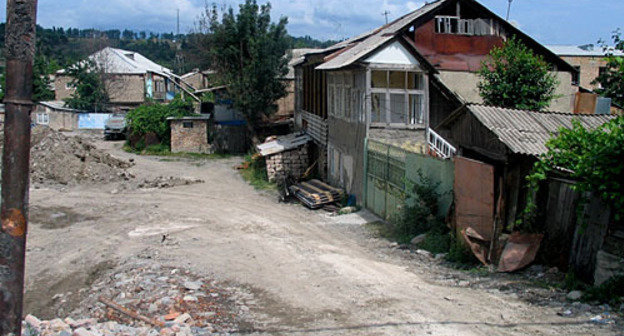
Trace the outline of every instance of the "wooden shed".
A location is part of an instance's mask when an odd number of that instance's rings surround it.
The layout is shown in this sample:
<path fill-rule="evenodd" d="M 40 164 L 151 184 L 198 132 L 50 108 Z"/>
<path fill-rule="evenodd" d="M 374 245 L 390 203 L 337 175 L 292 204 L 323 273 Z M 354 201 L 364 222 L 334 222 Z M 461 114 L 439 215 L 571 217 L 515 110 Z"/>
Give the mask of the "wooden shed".
<path fill-rule="evenodd" d="M 547 152 L 546 142 L 558 133 L 561 128 L 572 128 L 572 120 L 577 120 L 588 129 L 596 128 L 615 117 L 608 115 L 583 115 L 510 109 L 473 104 L 467 104 L 452 114 L 437 127 L 436 131 L 457 148 L 459 157 L 471 159 L 462 165 L 456 159 L 456 218 L 489 218 L 489 224 L 480 223 L 478 230 L 482 237 L 497 236 L 515 223 L 521 216 L 526 204 L 527 192 L 525 177 L 529 174 L 540 155 Z M 591 234 L 579 235 L 575 210 L 579 196 L 571 188 L 574 183 L 563 175 L 550 177 L 538 194 L 539 222 L 544 223 L 545 239 L 542 245 L 541 255 L 551 258 L 547 261 L 565 270 L 570 263 L 589 280 L 594 275 L 596 255 L 604 243 L 610 220 L 604 213 L 609 213 L 607 206 L 597 201 L 587 205 L 585 212 L 590 218 L 587 229 Z M 463 210 L 457 199 L 459 193 L 467 202 L 481 205 Z M 462 213 L 462 211 L 471 211 L 480 213 Z M 478 184 L 470 183 L 478 178 Z"/>

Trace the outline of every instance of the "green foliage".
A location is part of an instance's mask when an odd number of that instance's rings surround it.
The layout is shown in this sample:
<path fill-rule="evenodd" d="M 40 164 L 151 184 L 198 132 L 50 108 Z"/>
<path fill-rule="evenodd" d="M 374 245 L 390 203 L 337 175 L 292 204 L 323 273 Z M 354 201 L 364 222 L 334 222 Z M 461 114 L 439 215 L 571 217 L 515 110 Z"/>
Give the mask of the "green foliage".
<path fill-rule="evenodd" d="M 34 60 L 33 67 L 33 93 L 32 100 L 36 102 L 54 100 L 55 96 L 54 92 L 50 89 L 51 83 L 49 75 L 54 72 L 54 63 L 51 64 L 47 62 L 45 58 L 42 56 L 37 55 Z"/>
<path fill-rule="evenodd" d="M 93 61 L 89 60 L 72 65 L 67 69 L 67 75 L 71 77 L 70 85 L 76 89 L 70 98 L 66 99 L 66 105 L 71 108 L 86 111 L 105 111 L 109 102 L 109 98 L 104 81 L 102 77 L 102 72 Z"/>
<path fill-rule="evenodd" d="M 474 265 L 479 263 L 478 261 L 467 245 L 454 235 L 451 235 L 450 247 L 446 259 L 451 262 L 453 262 L 464 265 Z"/>
<path fill-rule="evenodd" d="M 241 111 L 249 125 L 253 127 L 262 120 L 262 115 L 270 115 L 276 111 L 275 101 L 286 95 L 285 85 L 281 79 L 288 73 L 287 65 L 289 60 L 285 56 L 290 46 L 286 30 L 287 18 L 283 17 L 276 23 L 272 23 L 270 15 L 271 5 L 267 4 L 259 6 L 255 0 L 246 0 L 244 4 L 240 4 L 238 14 L 231 8 L 222 14 L 220 19 L 216 6 L 206 9 L 207 15 L 204 22 L 206 32 L 204 45 L 207 49 L 203 51 L 206 57 L 211 60 L 212 68 L 216 70 L 221 82 L 228 84 L 228 89 L 236 107 Z"/>
<path fill-rule="evenodd" d="M 613 55 L 613 50 L 603 41 L 599 42 L 607 53 L 606 59 L 607 63 L 604 72 L 599 75 L 593 83 L 594 84 L 600 84 L 600 88 L 597 88 L 596 91 L 603 96 L 612 98 L 613 102 L 619 105 L 624 105 L 624 57 L 618 57 Z M 620 29 L 614 31 L 612 37 L 615 49 L 624 52 L 624 42 Z"/>
<path fill-rule="evenodd" d="M 246 168 L 240 170 L 241 176 L 250 184 L 257 190 L 266 190 L 268 189 L 273 190 L 277 188 L 276 184 L 269 182 L 266 167 L 266 162 L 264 157 L 259 157 L 249 154 L 245 156 L 245 162 Z"/>
<path fill-rule="evenodd" d="M 573 187 L 583 195 L 591 192 L 605 203 L 610 205 L 614 213 L 616 221 L 624 220 L 624 116 L 620 116 L 594 130 L 586 130 L 578 120 L 573 121 L 573 125 L 571 129 L 562 128 L 557 136 L 545 143 L 548 150 L 535 165 L 531 173 L 527 177 L 529 192 L 522 225 L 524 230 L 532 231 L 537 209 L 535 201 L 535 195 L 539 189 L 540 183 L 546 179 L 548 174 L 558 169 L 563 169 L 569 172 L 570 176 L 578 181 Z"/>
<path fill-rule="evenodd" d="M 447 230 L 439 230 L 442 228 L 439 226 L 433 229 L 426 233 L 425 240 L 418 246 L 421 248 L 435 254 L 444 253 L 449 252 L 451 245 L 451 236 Z"/>
<path fill-rule="evenodd" d="M 156 134 L 161 142 L 168 146 L 170 142 L 170 127 L 167 121 L 168 117 L 179 117 L 188 116 L 193 114 L 193 103 L 189 96 L 184 100 L 178 95 L 168 104 L 148 104 L 142 105 L 131 111 L 126 116 L 127 124 L 131 133 L 135 136 L 139 136 L 143 137 L 145 134 L 152 133 Z M 140 146 L 140 142 L 135 146 L 135 150 Z"/>
<path fill-rule="evenodd" d="M 480 94 L 487 105 L 530 110 L 541 110 L 549 106 L 550 101 L 555 98 L 555 90 L 558 84 L 554 75 L 550 73 L 551 68 L 540 55 L 535 55 L 531 50 L 514 37 L 506 42 L 502 47 L 492 49 L 490 53 L 490 60 L 483 63 L 479 73 L 481 81 L 478 85 Z"/>
<path fill-rule="evenodd" d="M 445 226 L 442 220 L 436 217 L 438 210 L 438 200 L 440 196 L 437 190 L 440 184 L 439 182 L 435 182 L 418 170 L 419 182 L 409 182 L 411 191 L 407 193 L 406 198 L 403 203 L 402 210 L 396 217 L 392 219 L 392 224 L 394 235 L 399 242 L 404 243 L 409 243 L 413 237 L 434 230 L 444 231 Z"/>

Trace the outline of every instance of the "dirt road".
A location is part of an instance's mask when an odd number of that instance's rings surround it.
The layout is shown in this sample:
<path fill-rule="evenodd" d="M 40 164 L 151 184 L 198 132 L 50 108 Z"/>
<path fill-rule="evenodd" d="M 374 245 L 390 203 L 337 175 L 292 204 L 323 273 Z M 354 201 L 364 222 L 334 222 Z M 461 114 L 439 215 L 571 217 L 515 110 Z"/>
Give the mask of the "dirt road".
<path fill-rule="evenodd" d="M 240 334 L 359 335 L 524 335 L 570 335 L 617 334 L 616 330 L 587 323 L 587 319 L 560 318 L 552 308 L 537 307 L 510 296 L 475 289 L 436 285 L 406 260 L 409 256 L 387 247 L 388 243 L 372 237 L 362 225 L 371 219 L 364 214 L 330 217 L 320 211 L 313 212 L 294 204 L 278 204 L 275 197 L 256 191 L 242 180 L 233 167 L 240 159 L 194 160 L 135 156 L 121 151 L 119 142 L 97 142 L 116 157 L 134 158 L 136 165 L 130 169 L 137 179 L 161 176 L 179 176 L 203 179 L 204 183 L 165 189 L 123 189 L 117 184 L 35 189 L 31 191 L 32 220 L 28 240 L 26 311 L 42 317 L 49 317 L 54 294 L 73 292 L 78 303 L 80 289 L 130 258 L 140 258 L 186 269 L 250 291 L 254 296 L 252 328 Z"/>

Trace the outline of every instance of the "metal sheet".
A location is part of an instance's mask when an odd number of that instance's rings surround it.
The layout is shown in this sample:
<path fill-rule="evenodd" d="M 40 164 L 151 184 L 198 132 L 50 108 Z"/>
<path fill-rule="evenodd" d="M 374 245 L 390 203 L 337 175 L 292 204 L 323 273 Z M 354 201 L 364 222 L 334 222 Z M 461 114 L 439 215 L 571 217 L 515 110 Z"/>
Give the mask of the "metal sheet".
<path fill-rule="evenodd" d="M 481 162 L 460 157 L 454 158 L 455 166 L 455 180 L 454 184 L 455 200 L 456 228 L 458 232 L 468 228 L 472 228 L 482 237 L 487 240 L 491 240 L 494 234 L 494 167 Z"/>

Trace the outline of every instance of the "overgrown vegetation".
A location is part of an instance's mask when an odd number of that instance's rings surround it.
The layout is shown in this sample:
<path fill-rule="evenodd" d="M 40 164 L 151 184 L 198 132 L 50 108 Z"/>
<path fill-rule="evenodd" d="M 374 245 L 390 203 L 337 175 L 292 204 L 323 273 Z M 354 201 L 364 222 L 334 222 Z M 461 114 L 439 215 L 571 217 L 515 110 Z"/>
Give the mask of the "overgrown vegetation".
<path fill-rule="evenodd" d="M 558 84 L 555 76 L 550 73 L 551 67 L 541 56 L 535 54 L 517 39 L 513 37 L 504 43 L 502 47 L 492 49 L 489 54 L 490 59 L 483 63 L 479 73 L 481 81 L 478 85 L 480 94 L 485 104 L 499 107 L 533 110 L 542 110 L 550 105 L 551 100 L 555 98 L 555 90 Z"/>
<path fill-rule="evenodd" d="M 132 148 L 141 151 L 145 148 L 144 136 L 148 134 L 154 134 L 163 146 L 170 146 L 170 127 L 167 118 L 172 117 L 181 117 L 193 114 L 193 102 L 190 97 L 182 98 L 178 95 L 168 104 L 161 104 L 151 103 L 142 105 L 131 111 L 126 116 L 127 124 L 131 135 L 130 138 L 141 138 L 135 143 L 128 143 Z"/>
<path fill-rule="evenodd" d="M 370 224 L 369 228 L 379 236 L 396 241 L 402 244 L 410 244 L 415 236 L 425 235 L 423 240 L 417 244 L 418 248 L 426 250 L 434 254 L 446 254 L 446 260 L 465 265 L 476 265 L 476 259 L 466 245 L 454 235 L 446 225 L 443 217 L 438 215 L 439 201 L 443 194 L 439 190 L 440 182 L 435 181 L 418 171 L 418 182 L 411 181 L 407 182 L 409 192 L 405 193 L 401 210 L 395 217 L 391 219 L 389 224 L 379 223 Z"/>
<path fill-rule="evenodd" d="M 281 17 L 276 24 L 272 22 L 270 14 L 271 8 L 270 4 L 258 5 L 255 0 L 247 0 L 239 6 L 238 14 L 230 7 L 225 13 L 220 13 L 216 6 L 206 7 L 206 11 L 199 23 L 203 36 L 199 42 L 201 56 L 211 60 L 211 68 L 216 70 L 219 81 L 228 85 L 228 90 L 236 107 L 243 115 L 246 120 L 252 141 L 258 143 L 256 128 L 264 116 L 272 115 L 277 109 L 275 102 L 286 94 L 285 83 L 281 80 L 288 72 L 288 60 L 285 56 L 291 44 L 286 31 L 287 18 Z"/>
<path fill-rule="evenodd" d="M 562 128 L 557 136 L 549 140 L 546 144 L 548 151 L 542 155 L 527 178 L 529 191 L 523 218 L 513 229 L 520 229 L 528 232 L 535 231 L 535 223 L 538 211 L 535 198 L 541 184 L 549 174 L 559 171 L 566 171 L 570 177 L 577 181 L 572 187 L 585 197 L 590 193 L 599 198 L 606 204 L 610 205 L 616 221 L 622 221 L 624 217 L 624 116 L 621 116 L 591 131 L 583 127 L 579 121 L 575 120 L 571 129 Z M 584 198 L 579 203 L 579 207 L 583 206 Z"/>
<path fill-rule="evenodd" d="M 262 156 L 251 154 L 245 155 L 244 162 L 240 170 L 241 176 L 256 189 L 261 190 L 276 189 L 276 184 L 269 182 L 266 167 L 266 162 Z"/>
<path fill-rule="evenodd" d="M 436 182 L 425 176 L 419 171 L 420 182 L 416 183 L 410 181 L 411 187 L 407 187 L 409 191 L 405 196 L 401 210 L 391 221 L 393 233 L 396 240 L 401 243 L 409 243 L 415 236 L 426 233 L 432 230 L 444 231 L 445 226 L 442 220 L 437 217 L 438 201 L 439 193 L 436 191 L 440 183 Z"/>
<path fill-rule="evenodd" d="M 619 30 L 614 31 L 612 36 L 613 44 L 613 50 L 606 42 L 602 41 L 599 42 L 603 48 L 607 53 L 606 59 L 607 63 L 603 71 L 592 84 L 600 84 L 600 87 L 595 90 L 603 96 L 612 98 L 613 102 L 621 106 L 624 105 L 624 58 L 620 56 L 614 56 L 614 51 L 620 51 L 624 52 L 624 40 L 621 31 Z"/>

